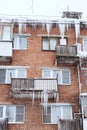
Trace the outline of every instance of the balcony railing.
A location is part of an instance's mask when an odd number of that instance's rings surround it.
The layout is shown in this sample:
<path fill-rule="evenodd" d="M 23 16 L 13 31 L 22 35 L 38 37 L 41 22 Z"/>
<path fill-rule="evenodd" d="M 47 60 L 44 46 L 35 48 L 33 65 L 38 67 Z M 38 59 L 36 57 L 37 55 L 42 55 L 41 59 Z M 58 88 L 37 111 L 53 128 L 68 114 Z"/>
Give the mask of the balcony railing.
<path fill-rule="evenodd" d="M 11 61 L 12 57 L 12 41 L 0 41 L 0 61 L 4 62 L 5 60 L 5 62 L 10 61 Z"/>
<path fill-rule="evenodd" d="M 24 79 L 20 78 L 19 79 L 17 78 L 12 78 L 11 83 L 11 96 L 16 97 L 20 97 L 21 94 L 23 97 L 30 97 L 28 96 L 32 93 L 30 92 L 40 92 L 44 91 L 53 92 L 57 92 L 57 79 L 43 79 L 45 78 L 39 79 L 30 79 L 24 78 L 26 79 L 22 78 Z"/>
<path fill-rule="evenodd" d="M 67 45 L 57 45 L 56 48 L 56 56 L 71 56 L 69 57 L 73 56 L 72 57 L 77 55 L 77 46 Z"/>
<path fill-rule="evenodd" d="M 79 62 L 78 58 L 79 59 L 77 55 L 77 46 L 71 45 L 57 45 L 56 48 L 56 58 L 58 63 L 78 63 Z"/>

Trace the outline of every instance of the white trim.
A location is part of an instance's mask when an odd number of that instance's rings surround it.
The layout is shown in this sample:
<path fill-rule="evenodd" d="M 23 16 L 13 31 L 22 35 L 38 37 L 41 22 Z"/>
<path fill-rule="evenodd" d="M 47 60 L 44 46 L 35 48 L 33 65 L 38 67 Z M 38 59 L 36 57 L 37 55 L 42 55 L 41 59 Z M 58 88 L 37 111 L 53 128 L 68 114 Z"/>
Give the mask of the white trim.
<path fill-rule="evenodd" d="M 37 34 L 37 36 L 48 37 L 48 34 Z M 61 37 L 61 35 L 50 35 L 49 33 L 49 37 Z M 64 37 L 70 37 L 70 35 L 64 35 Z"/>
<path fill-rule="evenodd" d="M 0 66 L 0 69 L 19 69 L 17 68 L 22 69 L 31 68 L 28 66 Z"/>
<path fill-rule="evenodd" d="M 15 33 L 14 32 L 13 37 L 17 36 L 15 37 L 19 36 L 23 36 L 28 37 L 32 35 L 30 34 L 24 34 L 20 33 L 22 34 Z"/>

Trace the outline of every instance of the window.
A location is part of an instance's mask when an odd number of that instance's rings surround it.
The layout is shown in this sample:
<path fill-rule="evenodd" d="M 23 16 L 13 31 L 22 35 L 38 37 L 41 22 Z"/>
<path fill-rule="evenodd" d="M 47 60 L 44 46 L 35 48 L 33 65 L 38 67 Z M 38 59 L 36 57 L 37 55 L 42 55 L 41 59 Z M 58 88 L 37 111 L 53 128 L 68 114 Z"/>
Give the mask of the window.
<path fill-rule="evenodd" d="M 83 41 L 83 51 L 87 51 L 87 38 L 84 38 Z"/>
<path fill-rule="evenodd" d="M 0 118 L 3 118 L 8 117 L 8 122 L 11 123 L 23 123 L 24 121 L 24 106 L 22 105 L 0 105 Z"/>
<path fill-rule="evenodd" d="M 55 50 L 56 45 L 58 44 L 62 45 L 66 45 L 67 43 L 67 39 L 66 38 L 62 38 L 62 39 L 59 37 L 55 38 L 57 37 L 43 37 L 42 40 L 42 49 L 45 50 Z"/>
<path fill-rule="evenodd" d="M 45 78 L 58 78 L 58 84 L 63 85 L 70 85 L 71 83 L 70 74 L 70 70 L 68 69 L 57 69 L 51 70 L 45 69 L 47 70 L 43 70 L 42 73 L 42 77 Z"/>
<path fill-rule="evenodd" d="M 12 35 L 11 31 L 12 27 L 11 25 L 0 25 L 0 40 L 11 40 L 12 36 Z"/>
<path fill-rule="evenodd" d="M 26 78 L 26 69 L 0 69 L 0 84 L 7 83 L 7 84 L 11 83 L 11 78 Z"/>
<path fill-rule="evenodd" d="M 25 35 L 16 35 L 14 36 L 13 49 L 21 49 L 19 50 L 27 49 L 27 36 Z"/>
<path fill-rule="evenodd" d="M 70 105 L 50 105 L 52 106 L 47 106 L 47 110 L 44 110 L 44 106 L 43 109 L 43 114 L 42 112 L 43 116 L 43 123 L 46 124 L 58 124 L 58 119 L 72 119 L 72 106 Z"/>
<path fill-rule="evenodd" d="M 48 38 L 44 37 L 46 38 L 42 38 L 42 49 L 45 50 L 55 50 L 55 49 L 57 42 L 57 38 L 50 38 L 46 37 Z"/>

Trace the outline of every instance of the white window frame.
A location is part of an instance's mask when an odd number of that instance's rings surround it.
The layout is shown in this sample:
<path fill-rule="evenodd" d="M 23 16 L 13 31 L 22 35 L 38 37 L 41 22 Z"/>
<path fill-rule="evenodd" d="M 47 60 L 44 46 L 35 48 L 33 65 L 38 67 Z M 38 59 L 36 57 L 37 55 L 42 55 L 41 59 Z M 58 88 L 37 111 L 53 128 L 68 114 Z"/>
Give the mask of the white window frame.
<path fill-rule="evenodd" d="M 25 34 L 14 34 L 13 39 L 13 41 L 15 37 L 17 40 L 16 46 L 15 48 L 14 41 L 13 42 L 13 50 L 27 50 L 28 46 L 28 42 L 27 38 L 31 35 Z M 20 45 L 20 38 L 26 38 L 26 48 L 21 48 Z"/>
<path fill-rule="evenodd" d="M 3 68 L 6 70 L 5 79 L 5 83 L 3 84 L 10 84 L 12 82 L 8 82 L 8 77 L 7 79 L 8 75 L 9 70 L 12 70 L 10 69 L 14 70 L 14 77 L 10 77 L 13 78 L 26 78 L 27 76 L 27 72 L 25 68 Z M 24 77 L 18 77 L 18 71 L 20 70 L 24 70 L 24 74 L 25 72 Z M 1 69 L 0 68 L 0 70 L 1 70 Z"/>
<path fill-rule="evenodd" d="M 63 113 L 65 113 L 64 108 L 64 106 L 66 106 L 70 108 L 70 113 L 69 120 L 72 119 L 73 119 L 72 112 L 72 105 L 62 104 L 57 105 L 59 104 L 55 105 L 48 105 L 46 106 L 51 108 L 51 114 L 47 114 L 47 113 L 44 115 L 50 115 L 51 119 L 51 122 L 47 123 L 43 122 L 44 111 L 44 107 L 43 105 L 42 112 L 42 124 L 58 124 L 58 121 L 54 122 L 53 122 L 52 118 L 53 119 L 52 117 L 55 115 L 52 115 L 52 108 L 54 107 L 58 108 L 56 107 L 60 107 L 60 116 L 62 116 L 57 118 L 60 119 L 65 119 Z M 56 114 L 57 114 L 57 113 L 56 112 Z M 66 119 L 67 119 L 67 118 L 66 117 Z"/>
<path fill-rule="evenodd" d="M 42 77 L 45 78 L 58 78 L 59 82 L 57 83 L 60 85 L 71 85 L 71 76 L 70 69 L 43 69 L 42 72 Z M 64 71 L 68 71 L 69 73 L 69 83 L 64 84 L 63 82 L 63 73 L 62 72 Z M 53 72 L 55 71 L 59 71 L 59 76 L 57 77 L 53 77 Z M 50 77 L 45 77 L 44 74 L 45 71 L 49 71 L 50 75 Z M 62 78 L 60 78 L 61 76 Z"/>
<path fill-rule="evenodd" d="M 56 42 L 56 43 L 55 47 L 56 47 L 58 39 L 55 37 L 48 37 L 50 38 L 46 37 L 43 37 L 42 40 L 42 50 L 53 51 L 56 49 L 54 48 L 52 50 L 51 45 L 51 40 L 55 40 Z M 44 48 L 44 40 L 48 41 L 47 42 L 48 48 Z"/>
<path fill-rule="evenodd" d="M 2 24 L 4 25 L 0 24 L 0 40 L 7 41 L 11 41 L 12 39 L 12 25 L 10 24 Z M 8 32 L 5 30 L 4 29 L 4 27 L 10 27 L 10 37 L 9 35 L 10 39 L 4 39 L 3 35 L 4 31 L 5 31 Z"/>
<path fill-rule="evenodd" d="M 14 110 L 13 121 L 11 122 L 8 121 L 9 124 L 24 124 L 25 118 L 25 106 L 23 105 L 0 105 L 0 107 L 3 107 L 3 117 L 0 117 L 2 118 L 0 119 L 5 118 L 7 117 L 8 119 L 7 115 L 6 114 L 6 110 L 8 106 L 14 107 L 13 108 Z M 24 110 L 23 113 L 24 111 L 23 116 L 23 121 L 16 121 L 16 110 L 17 106 L 19 106 L 23 107 Z"/>
<path fill-rule="evenodd" d="M 86 49 L 85 47 L 84 41 L 86 40 L 87 42 L 87 37 L 84 37 L 83 40 L 83 51 L 87 51 L 87 47 Z M 87 45 L 86 44 L 86 46 L 87 46 Z"/>

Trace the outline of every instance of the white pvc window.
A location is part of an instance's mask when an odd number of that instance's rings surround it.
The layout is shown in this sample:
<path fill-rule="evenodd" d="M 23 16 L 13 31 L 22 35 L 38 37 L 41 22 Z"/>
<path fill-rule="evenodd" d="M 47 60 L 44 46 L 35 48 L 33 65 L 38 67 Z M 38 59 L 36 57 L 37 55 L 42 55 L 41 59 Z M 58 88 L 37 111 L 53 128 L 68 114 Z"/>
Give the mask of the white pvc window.
<path fill-rule="evenodd" d="M 0 118 L 4 118 L 7 117 L 8 118 L 8 122 L 11 123 L 23 123 L 24 121 L 24 106 L 22 105 L 0 105 Z"/>
<path fill-rule="evenodd" d="M 11 83 L 11 78 L 26 78 L 26 69 L 0 69 L 0 84 L 7 83 L 7 84 Z"/>
<path fill-rule="evenodd" d="M 20 35 L 22 36 L 14 36 L 13 47 L 13 49 L 21 49 L 19 50 L 27 49 L 27 38 L 28 37 L 24 36 Z"/>
<path fill-rule="evenodd" d="M 83 41 L 83 51 L 87 51 L 87 38 L 84 38 Z"/>
<path fill-rule="evenodd" d="M 3 29 L 2 40 L 11 40 L 11 26 L 3 26 Z"/>
<path fill-rule="evenodd" d="M 45 50 L 55 50 L 55 49 L 57 42 L 57 38 L 50 38 L 46 37 L 42 39 L 42 49 Z"/>
<path fill-rule="evenodd" d="M 56 69 L 52 70 L 48 69 L 46 69 L 42 71 L 42 77 L 45 78 L 57 78 L 58 80 L 58 84 L 63 85 L 70 85 L 71 84 L 71 80 L 70 76 L 71 78 L 70 74 L 70 70 L 68 69 Z"/>
<path fill-rule="evenodd" d="M 55 106 L 51 105 L 53 106 L 47 106 L 47 110 L 45 112 L 43 107 L 43 115 L 42 113 L 43 117 L 43 123 L 46 124 L 58 124 L 58 120 L 61 119 L 72 119 L 72 106 L 68 105 L 53 105 Z"/>
<path fill-rule="evenodd" d="M 12 31 L 12 26 L 10 25 L 0 25 L 0 40 L 3 40 L 10 41 L 12 37 L 12 32 L 11 29 Z"/>

